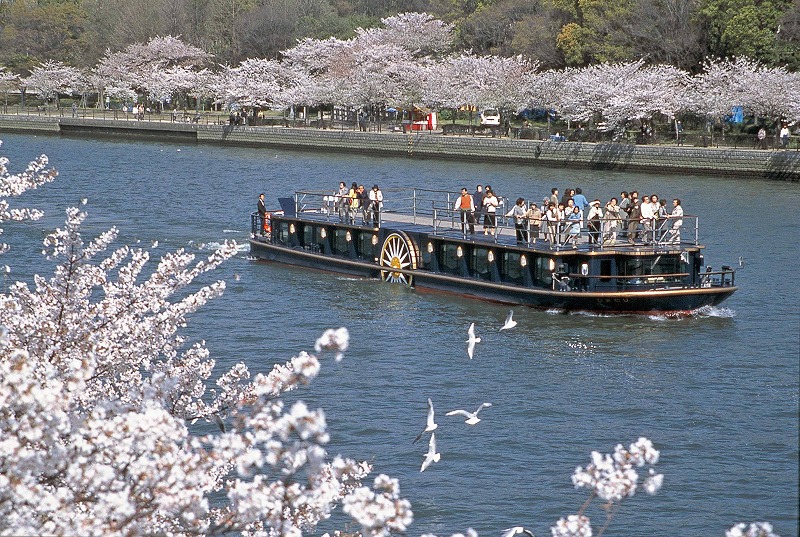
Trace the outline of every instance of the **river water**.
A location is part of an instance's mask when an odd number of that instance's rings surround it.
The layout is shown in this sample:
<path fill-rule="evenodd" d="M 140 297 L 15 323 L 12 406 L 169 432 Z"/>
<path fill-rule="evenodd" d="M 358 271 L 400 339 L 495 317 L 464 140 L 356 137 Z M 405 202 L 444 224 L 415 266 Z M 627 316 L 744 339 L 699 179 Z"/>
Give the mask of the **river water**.
<path fill-rule="evenodd" d="M 14 249 L 0 260 L 13 270 L 3 283 L 51 272 L 39 253 L 45 232 L 63 223 L 65 208 L 88 198 L 86 234 L 95 234 L 113 225 L 120 229 L 119 244 L 149 246 L 157 240 L 156 254 L 183 248 L 205 255 L 226 238 L 242 242 L 242 251 L 214 274 L 229 283 L 226 293 L 192 318 L 186 333 L 192 340 L 204 339 L 221 367 L 244 360 L 253 371 L 264 371 L 309 347 L 325 328 L 345 326 L 351 331 L 351 348 L 343 362 L 325 361 L 320 378 L 297 396 L 325 409 L 331 433 L 330 452 L 371 461 L 377 472 L 400 478 L 402 495 L 410 500 L 416 517 L 408 535 L 449 535 L 471 527 L 487 537 L 519 524 L 545 536 L 556 519 L 576 512 L 588 496 L 569 480 L 576 466 L 588 464 L 591 451 L 607 452 L 646 435 L 662 453 L 657 469 L 665 475 L 663 489 L 654 497 L 640 493 L 624 502 L 605 535 L 721 535 L 736 522 L 770 521 L 781 536 L 798 536 L 798 402 L 800 350 L 799 186 L 780 182 L 698 176 L 649 175 L 492 164 L 462 163 L 152 142 L 95 140 L 4 134 L 0 155 L 11 158 L 11 171 L 20 171 L 35 156 L 45 152 L 61 174 L 55 182 L 24 196 L 13 204 L 44 209 L 46 217 L 36 223 L 6 224 L 4 238 Z M 489 183 L 503 196 L 541 199 L 553 188 L 582 187 L 588 198 L 605 200 L 625 189 L 681 198 L 687 214 L 698 214 L 707 265 L 745 265 L 737 270 L 738 292 L 721 306 L 687 318 L 570 315 L 515 308 L 516 329 L 498 332 L 509 307 L 254 261 L 247 252 L 249 217 L 262 190 L 270 204 L 297 189 L 333 191 L 340 180 L 381 185 L 391 207 L 391 189 L 412 186 L 453 190 Z M 425 423 L 428 396 L 437 408 L 439 461 L 420 474 L 426 443 L 411 444 Z M 475 428 L 443 413 L 458 408 L 473 410 L 484 401 L 492 403 Z M 482 339 L 473 361 L 465 353 L 466 329 L 472 321 Z M 594 504 L 588 511 L 598 531 L 606 515 Z M 321 524 L 319 533 L 332 529 L 333 521 Z"/>

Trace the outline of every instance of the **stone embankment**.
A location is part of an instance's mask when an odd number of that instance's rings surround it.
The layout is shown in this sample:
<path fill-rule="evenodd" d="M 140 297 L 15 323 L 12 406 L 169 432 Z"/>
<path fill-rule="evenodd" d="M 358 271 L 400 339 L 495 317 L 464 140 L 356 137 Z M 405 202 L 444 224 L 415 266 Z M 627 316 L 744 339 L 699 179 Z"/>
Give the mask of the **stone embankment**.
<path fill-rule="evenodd" d="M 600 143 L 568 142 L 470 136 L 445 136 L 438 132 L 364 132 L 349 130 L 273 127 L 260 127 L 78 118 L 0 115 L 0 132 L 45 133 L 75 136 L 92 136 L 145 137 L 207 144 L 272 147 L 307 150 L 364 153 L 374 155 L 422 159 L 430 158 L 578 168 L 661 173 L 716 175 L 800 181 L 800 152 L 795 150 L 781 151 L 723 148 L 706 148 L 664 145 L 635 145 L 623 143 Z"/>

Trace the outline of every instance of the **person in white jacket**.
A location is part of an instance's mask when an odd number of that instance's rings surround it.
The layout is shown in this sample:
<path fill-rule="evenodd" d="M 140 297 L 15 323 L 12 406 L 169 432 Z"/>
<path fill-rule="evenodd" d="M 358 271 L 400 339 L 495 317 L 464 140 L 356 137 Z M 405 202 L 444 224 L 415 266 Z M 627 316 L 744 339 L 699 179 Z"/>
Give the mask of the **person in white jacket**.
<path fill-rule="evenodd" d="M 485 190 L 484 203 L 483 201 L 485 214 L 484 219 L 484 235 L 490 234 L 495 236 L 496 230 L 496 213 L 499 202 L 498 198 L 488 185 Z"/>
<path fill-rule="evenodd" d="M 377 229 L 380 225 L 380 212 L 383 206 L 383 195 L 377 183 L 369 192 L 369 206 L 367 210 L 365 219 L 366 221 L 366 225 L 372 225 Z"/>
<path fill-rule="evenodd" d="M 682 219 L 684 215 L 680 199 L 673 199 L 673 210 L 669 217 L 672 221 L 672 225 L 667 238 L 666 242 L 677 244 L 679 244 L 681 239 L 680 234 L 680 230 L 682 226 Z"/>

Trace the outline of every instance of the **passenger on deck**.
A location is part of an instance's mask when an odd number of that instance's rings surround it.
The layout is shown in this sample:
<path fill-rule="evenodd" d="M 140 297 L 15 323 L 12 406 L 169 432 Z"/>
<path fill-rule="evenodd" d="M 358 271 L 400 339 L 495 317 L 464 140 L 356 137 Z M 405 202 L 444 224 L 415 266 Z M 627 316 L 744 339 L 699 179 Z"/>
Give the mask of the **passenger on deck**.
<path fill-rule="evenodd" d="M 474 217 L 475 207 L 473 197 L 468 191 L 466 187 L 463 187 L 459 196 L 456 200 L 454 207 L 454 212 L 459 212 L 462 234 L 474 234 L 475 215 Z"/>
<path fill-rule="evenodd" d="M 651 208 L 653 215 L 653 220 L 652 224 L 654 231 L 658 229 L 659 207 L 660 209 L 659 197 L 654 194 L 650 196 L 651 204 Z"/>
<path fill-rule="evenodd" d="M 349 192 L 344 181 L 339 182 L 339 188 L 335 195 L 335 206 L 336 206 L 340 222 L 346 222 L 348 218 L 349 208 L 350 203 Z"/>
<path fill-rule="evenodd" d="M 579 207 L 573 207 L 573 212 L 566 217 L 568 228 L 568 235 L 564 242 L 565 245 L 567 241 L 572 242 L 573 248 L 577 248 L 577 243 L 580 237 L 581 228 L 582 222 Z"/>
<path fill-rule="evenodd" d="M 260 234 L 264 236 L 267 226 L 266 222 L 267 216 L 267 212 L 264 199 L 265 193 L 260 193 L 258 197 L 257 207 L 257 211 L 259 216 L 259 226 Z"/>
<path fill-rule="evenodd" d="M 581 209 L 582 213 L 586 213 L 587 209 L 590 205 L 588 200 L 582 193 L 582 188 L 576 188 L 575 193 L 573 197 L 573 203 Z"/>
<path fill-rule="evenodd" d="M 565 210 L 565 214 L 570 215 L 573 211 L 573 207 L 578 207 L 580 213 L 581 219 L 583 222 L 584 216 L 583 209 L 580 207 L 575 203 L 573 198 L 570 198 L 567 202 L 567 203 L 564 210 Z"/>
<path fill-rule="evenodd" d="M 572 199 L 575 193 L 575 189 L 571 189 L 567 188 L 569 189 L 565 189 L 564 193 L 561 198 L 560 203 L 561 203 L 566 207 L 568 203 L 568 200 Z"/>
<path fill-rule="evenodd" d="M 656 226 L 656 236 L 658 241 L 662 240 L 668 230 L 668 223 L 667 221 L 669 214 L 666 208 L 666 199 L 660 199 L 658 202 L 658 208 L 655 215 L 656 221 L 655 228 Z"/>
<path fill-rule="evenodd" d="M 528 224 L 529 236 L 530 242 L 534 244 L 536 243 L 539 236 L 542 217 L 542 213 L 540 208 L 535 202 L 531 202 L 526 214 L 526 219 Z"/>
<path fill-rule="evenodd" d="M 680 199 L 673 199 L 673 210 L 669 218 L 672 220 L 672 225 L 667 238 L 669 243 L 679 244 L 681 240 L 680 234 L 680 230 L 682 226 L 682 219 L 684 215 Z"/>
<path fill-rule="evenodd" d="M 350 198 L 349 208 L 347 217 L 351 224 L 356 224 L 356 215 L 358 212 L 358 183 L 354 182 L 350 186 L 350 190 L 347 191 L 347 197 Z"/>
<path fill-rule="evenodd" d="M 640 224 L 641 212 L 640 205 L 638 199 L 632 197 L 628 218 L 628 224 L 627 239 L 630 244 L 634 244 L 638 238 L 638 228 Z"/>
<path fill-rule="evenodd" d="M 547 229 L 546 240 L 550 243 L 551 247 L 559 242 L 558 236 L 559 220 L 559 213 L 555 203 L 551 201 L 545 214 L 545 217 L 547 221 Z"/>
<path fill-rule="evenodd" d="M 556 206 L 559 202 L 558 193 L 558 189 L 556 188 L 552 188 L 551 190 L 551 194 L 549 200 L 551 202 Z"/>
<path fill-rule="evenodd" d="M 369 195 L 364 186 L 365 185 L 359 185 L 357 190 L 359 201 L 359 205 L 362 210 L 362 225 L 367 225 L 367 211 L 369 210 L 369 206 L 370 202 Z"/>
<path fill-rule="evenodd" d="M 621 211 L 617 203 L 617 198 L 611 198 L 605 208 L 603 231 L 603 244 L 615 245 L 616 243 L 618 230 L 621 224 Z"/>
<path fill-rule="evenodd" d="M 600 206 L 600 199 L 596 199 L 591 202 L 588 217 L 589 244 L 600 244 L 601 232 L 603 212 Z"/>
<path fill-rule="evenodd" d="M 484 207 L 485 211 L 484 220 L 484 235 L 490 234 L 494 236 L 496 232 L 496 212 L 500 202 L 490 186 L 487 185 L 484 200 Z"/>
<path fill-rule="evenodd" d="M 369 202 L 368 203 L 368 210 L 366 211 L 365 222 L 366 225 L 371 225 L 376 228 L 380 228 L 380 215 L 383 204 L 383 196 L 382 192 L 376 183 L 369 192 L 368 195 Z"/>
<path fill-rule="evenodd" d="M 631 201 L 628 195 L 628 191 L 622 191 L 620 194 L 619 208 L 620 222 L 621 233 L 620 238 L 627 238 L 628 217 L 628 213 L 630 208 Z"/>
<path fill-rule="evenodd" d="M 474 210 L 474 214 L 473 218 L 477 224 L 483 212 L 483 206 L 484 194 L 483 189 L 481 185 L 477 185 L 476 190 L 472 195 L 473 199 Z"/>
<path fill-rule="evenodd" d="M 653 222 L 654 214 L 652 205 L 649 196 L 644 196 L 641 201 L 640 208 L 641 217 L 640 218 L 642 226 L 642 240 L 645 244 L 649 244 L 652 240 L 653 236 Z"/>
<path fill-rule="evenodd" d="M 528 236 L 527 227 L 525 219 L 526 214 L 525 201 L 523 198 L 518 198 L 514 206 L 507 212 L 505 216 L 514 218 L 515 231 L 517 244 L 527 244 L 528 240 Z"/>

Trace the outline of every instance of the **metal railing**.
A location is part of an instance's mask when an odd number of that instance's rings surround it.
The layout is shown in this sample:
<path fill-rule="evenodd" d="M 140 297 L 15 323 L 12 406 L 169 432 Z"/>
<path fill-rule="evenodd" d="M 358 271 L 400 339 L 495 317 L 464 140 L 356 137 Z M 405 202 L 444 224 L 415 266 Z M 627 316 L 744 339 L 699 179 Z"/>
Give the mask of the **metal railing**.
<path fill-rule="evenodd" d="M 630 220 L 617 220 L 616 234 L 609 226 L 611 221 L 602 218 L 599 230 L 591 229 L 586 220 L 577 221 L 563 220 L 553 223 L 544 219 L 540 221 L 538 234 L 535 230 L 535 223 L 526 220 L 522 242 L 529 246 L 546 241 L 550 249 L 558 251 L 574 248 L 579 245 L 594 250 L 623 247 L 629 244 L 657 249 L 700 244 L 699 229 L 699 217 L 691 215 L 680 216 L 681 225 L 675 229 L 676 217 L 654 218 L 646 225 L 641 220 L 637 223 L 631 237 Z M 512 199 L 505 197 L 498 197 L 500 203 L 495 214 L 496 227 L 486 226 L 483 221 L 484 212 L 476 211 L 473 215 L 475 222 L 462 222 L 462 212 L 454 207 L 460 194 L 455 192 L 420 188 L 383 189 L 383 204 L 378 214 L 380 219 L 430 226 L 434 235 L 455 234 L 468 239 L 468 227 L 482 228 L 489 233 L 487 239 L 497 242 L 506 237 L 515 237 L 515 217 L 506 215 L 513 205 Z M 337 217 L 341 220 L 340 201 L 345 201 L 334 193 L 307 191 L 297 191 L 294 196 L 296 213 L 319 213 L 329 220 Z M 359 207 L 356 216 L 364 212 L 363 207 Z"/>

